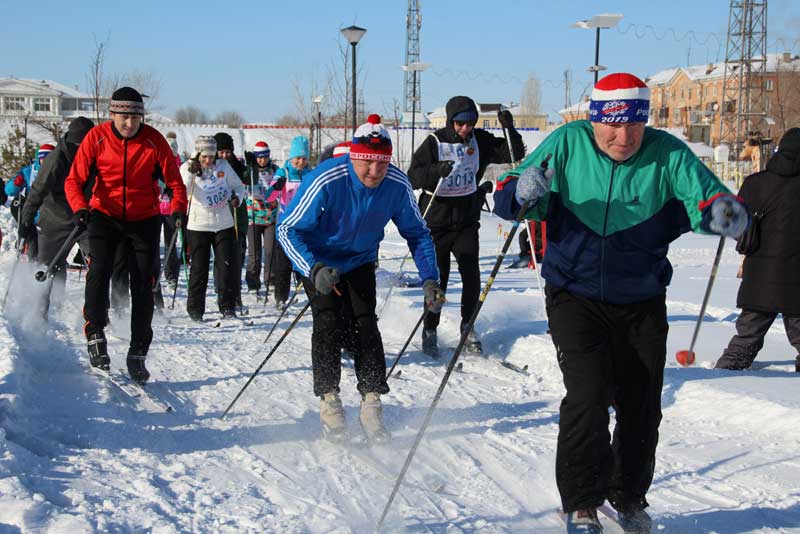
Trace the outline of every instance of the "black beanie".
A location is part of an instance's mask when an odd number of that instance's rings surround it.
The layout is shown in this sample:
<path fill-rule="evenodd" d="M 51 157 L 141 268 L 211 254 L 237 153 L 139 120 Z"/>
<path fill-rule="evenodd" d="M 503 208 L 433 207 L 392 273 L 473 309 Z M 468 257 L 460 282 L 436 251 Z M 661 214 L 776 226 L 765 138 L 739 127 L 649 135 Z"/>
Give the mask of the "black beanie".
<path fill-rule="evenodd" d="M 232 137 L 228 134 L 224 132 L 219 132 L 213 136 L 217 143 L 217 151 L 226 150 L 234 151 L 234 142 Z"/>
<path fill-rule="evenodd" d="M 133 88 L 125 86 L 114 91 L 112 95 L 109 107 L 109 111 L 115 113 L 144 115 L 144 106 L 141 94 Z"/>

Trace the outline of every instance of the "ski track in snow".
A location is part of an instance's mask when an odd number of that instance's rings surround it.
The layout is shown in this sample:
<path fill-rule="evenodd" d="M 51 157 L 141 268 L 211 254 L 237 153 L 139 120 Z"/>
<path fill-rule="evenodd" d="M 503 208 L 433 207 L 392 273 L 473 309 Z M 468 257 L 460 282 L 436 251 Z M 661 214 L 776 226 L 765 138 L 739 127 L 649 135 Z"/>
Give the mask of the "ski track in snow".
<path fill-rule="evenodd" d="M 86 370 L 81 313 L 83 281 L 69 273 L 65 301 L 44 326 L 28 305 L 42 289 L 32 279 L 33 266 L 22 262 L 0 327 L 6 341 L 0 353 L 0 532 L 306 532 L 338 534 L 372 532 L 447 365 L 450 350 L 437 362 L 420 353 L 418 333 L 399 364 L 403 376 L 390 379 L 391 394 L 384 396 L 384 414 L 394 440 L 386 446 L 334 445 L 322 439 L 310 368 L 311 316 L 304 316 L 224 420 L 219 417 L 305 303 L 304 295 L 292 306 L 266 344 L 262 342 L 279 312 L 244 294 L 251 313 L 242 320 L 220 322 L 211 288 L 203 325 L 190 322 L 185 312 L 185 279 L 181 278 L 176 308 L 154 318 L 154 339 L 147 364 L 154 378 L 147 391 L 175 407 L 175 413 L 156 412 Z M 689 343 L 714 254 L 716 237 L 688 235 L 681 238 L 669 252 L 676 272 L 667 296 L 670 326 L 664 394 L 664 418 L 653 486 L 648 496 L 659 533 L 800 533 L 800 415 L 793 356 L 778 320 L 753 370 L 735 374 L 711 369 L 735 329 L 738 256 L 729 241 L 696 347 L 698 362 L 693 368 L 677 368 L 672 355 Z M 464 373 L 454 373 L 387 519 L 385 532 L 438 533 L 563 532 L 554 468 L 559 405 L 563 388 L 534 272 L 501 269 L 476 325 L 489 359 L 463 355 Z M 421 313 L 421 288 L 397 287 L 380 323 L 389 365 Z M 441 348 L 458 342 L 460 283 L 455 264 L 439 334 Z M 379 303 L 406 250 L 391 224 L 381 251 Z M 353 362 L 343 362 L 342 394 L 352 435 L 361 436 Z M 130 317 L 122 315 L 108 328 L 112 369 L 124 368 Z M 497 219 L 484 216 L 481 265 L 484 280 L 495 262 Z M 0 256 L 0 288 L 6 289 L 14 252 L 6 248 Z M 530 366 L 528 375 L 511 372 L 492 359 Z M 408 261 L 405 280 L 414 281 L 413 262 Z"/>

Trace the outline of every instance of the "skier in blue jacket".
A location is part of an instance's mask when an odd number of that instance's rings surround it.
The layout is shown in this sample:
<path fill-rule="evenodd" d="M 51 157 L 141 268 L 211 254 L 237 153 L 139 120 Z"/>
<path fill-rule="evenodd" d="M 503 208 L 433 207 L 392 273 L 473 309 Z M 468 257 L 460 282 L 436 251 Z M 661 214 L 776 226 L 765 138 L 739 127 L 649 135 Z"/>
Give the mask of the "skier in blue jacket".
<path fill-rule="evenodd" d="M 55 148 L 52 144 L 46 143 L 39 147 L 36 158 L 28 165 L 19 170 L 13 179 L 8 180 L 5 185 L 4 190 L 5 195 L 9 198 L 13 198 L 11 210 L 13 216 L 19 223 L 19 215 L 21 212 L 28 194 L 39 172 L 43 160 Z M 36 227 L 32 225 L 32 231 L 29 232 L 26 241 L 27 254 L 30 259 L 35 260 L 38 255 L 38 238 Z M 38 212 L 34 220 L 34 225 L 38 220 Z"/>
<path fill-rule="evenodd" d="M 418 209 L 407 175 L 390 163 L 392 148 L 391 138 L 377 115 L 370 115 L 368 122 L 356 129 L 350 155 L 327 160 L 305 177 L 294 198 L 280 217 L 277 232 L 279 242 L 302 279 L 307 293 L 313 300 L 312 364 L 315 395 L 322 398 L 320 415 L 325 435 L 333 441 L 343 441 L 348 435 L 342 404 L 339 398 L 342 346 L 353 347 L 358 389 L 362 396 L 360 421 L 368 440 L 382 442 L 391 437 L 383 424 L 380 395 L 388 392 L 384 351 L 375 313 L 376 297 L 375 263 L 386 224 L 391 220 L 406 240 L 424 285 L 425 305 L 438 313 L 445 299 L 438 283 L 439 276 L 432 239 Z M 356 339 L 344 340 L 350 322 Z"/>

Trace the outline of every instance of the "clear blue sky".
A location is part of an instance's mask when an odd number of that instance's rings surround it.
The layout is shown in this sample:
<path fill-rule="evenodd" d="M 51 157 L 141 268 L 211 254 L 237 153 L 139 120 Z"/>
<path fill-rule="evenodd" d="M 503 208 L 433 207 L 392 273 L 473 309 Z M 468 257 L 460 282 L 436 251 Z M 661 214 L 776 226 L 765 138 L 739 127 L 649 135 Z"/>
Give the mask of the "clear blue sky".
<path fill-rule="evenodd" d="M 51 79 L 86 89 L 89 66 L 94 50 L 94 34 L 101 40 L 110 37 L 105 64 L 106 73 L 124 73 L 135 69 L 152 71 L 164 80 L 159 101 L 166 115 L 185 105 L 196 105 L 212 114 L 224 109 L 236 109 L 252 122 L 269 121 L 293 110 L 296 80 L 307 95 L 313 82 L 322 83 L 329 65 L 338 58 L 339 28 L 355 23 L 369 30 L 357 48 L 367 111 L 385 112 L 396 98 L 402 103 L 402 65 L 405 60 L 405 0 L 329 1 L 161 1 L 119 2 L 93 0 L 69 3 L 40 0 L 35 6 L 9 0 L 6 6 L 0 48 L 4 51 L 0 75 Z M 429 111 L 444 104 L 450 96 L 462 93 L 484 102 L 519 101 L 523 82 L 532 71 L 543 83 L 543 109 L 552 116 L 564 105 L 563 71 L 572 70 L 572 101 L 588 88 L 592 78 L 585 68 L 593 63 L 594 32 L 568 27 L 571 23 L 603 12 L 625 14 L 618 29 L 602 30 L 600 63 L 614 70 L 627 70 L 643 77 L 669 67 L 724 59 L 729 0 L 684 0 L 658 1 L 422 0 L 421 59 L 434 65 L 422 75 L 423 109 Z M 800 3 L 795 0 L 770 0 L 768 32 L 769 51 L 800 51 Z M 692 29 L 697 38 L 674 39 L 671 29 L 681 38 Z"/>

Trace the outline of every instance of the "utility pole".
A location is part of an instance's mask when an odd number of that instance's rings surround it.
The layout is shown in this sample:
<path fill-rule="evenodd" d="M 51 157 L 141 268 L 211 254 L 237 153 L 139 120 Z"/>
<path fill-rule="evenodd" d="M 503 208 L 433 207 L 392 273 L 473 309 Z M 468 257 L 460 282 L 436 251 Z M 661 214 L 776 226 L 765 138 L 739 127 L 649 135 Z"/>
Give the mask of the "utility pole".
<path fill-rule="evenodd" d="M 417 0 L 408 0 L 408 7 L 406 20 L 407 36 L 405 65 L 412 65 L 420 62 L 420 42 L 419 37 L 421 25 L 421 2 Z M 421 76 L 416 75 L 416 72 L 404 71 L 404 104 L 403 111 L 410 113 L 414 109 L 422 109 L 422 106 L 415 103 L 415 94 L 417 101 L 421 101 Z"/>
<path fill-rule="evenodd" d="M 720 143 L 726 143 L 730 146 L 732 155 L 739 155 L 750 132 L 762 131 L 766 119 L 764 77 L 766 71 L 767 49 L 767 0 L 732 0 L 730 4 L 720 115 Z"/>

